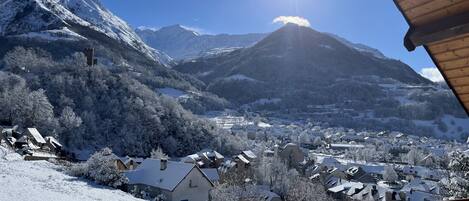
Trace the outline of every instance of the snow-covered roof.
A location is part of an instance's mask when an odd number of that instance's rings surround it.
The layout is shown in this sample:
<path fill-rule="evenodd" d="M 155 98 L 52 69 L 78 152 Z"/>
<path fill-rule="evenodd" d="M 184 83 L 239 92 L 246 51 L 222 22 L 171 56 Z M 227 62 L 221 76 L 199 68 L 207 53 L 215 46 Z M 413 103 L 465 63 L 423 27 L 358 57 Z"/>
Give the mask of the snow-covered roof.
<path fill-rule="evenodd" d="M 328 189 L 328 191 L 335 193 L 342 192 L 342 191 L 350 189 L 350 188 L 363 189 L 364 187 L 363 183 L 357 182 L 345 182 L 341 184 L 334 187 Z"/>
<path fill-rule="evenodd" d="M 219 181 L 220 178 L 218 173 L 217 169 L 213 168 L 203 168 L 205 169 L 201 169 L 201 170 L 210 181 L 215 182 Z"/>
<path fill-rule="evenodd" d="M 161 160 L 153 159 L 147 159 L 136 169 L 125 173 L 129 180 L 129 184 L 142 184 L 147 185 L 166 190 L 173 191 L 182 180 L 194 169 L 200 171 L 194 164 L 186 163 L 179 162 L 167 161 L 167 166 L 165 170 L 160 170 Z M 208 180 L 208 178 L 204 177 Z"/>
<path fill-rule="evenodd" d="M 199 155 L 197 154 L 192 154 L 190 155 L 189 155 L 183 158 L 181 161 L 188 163 L 188 162 L 193 163 L 200 160 L 201 159 Z"/>
<path fill-rule="evenodd" d="M 254 159 L 258 157 L 251 151 L 249 150 L 241 152 L 246 156 L 251 159 Z"/>
<path fill-rule="evenodd" d="M 366 147 L 364 145 L 356 144 L 331 144 L 330 147 L 333 148 L 362 148 Z"/>
<path fill-rule="evenodd" d="M 297 147 L 298 145 L 294 143 L 287 143 L 283 148 L 283 149 L 287 149 L 286 148 L 291 146 L 292 147 Z"/>
<path fill-rule="evenodd" d="M 214 157 L 219 159 L 223 159 L 224 157 L 224 156 L 216 151 L 213 151 L 209 153 L 208 156 L 210 157 Z"/>
<path fill-rule="evenodd" d="M 330 157 L 326 157 L 322 158 L 322 161 L 317 160 L 319 161 L 318 162 L 322 164 L 327 166 L 329 165 L 333 165 L 340 164 L 340 163 L 337 159 Z"/>
<path fill-rule="evenodd" d="M 240 154 L 235 157 L 237 158 L 243 162 L 247 164 L 251 162 L 250 161 L 246 159 L 243 155 Z"/>
<path fill-rule="evenodd" d="M 42 136 L 36 128 L 27 128 L 27 130 L 31 135 L 38 143 L 42 143 L 45 144 L 46 142 Z"/>
<path fill-rule="evenodd" d="M 49 142 L 55 146 L 62 147 L 62 144 L 59 143 L 58 140 L 51 136 L 47 136 L 46 138 L 45 136 L 45 140 Z"/>
<path fill-rule="evenodd" d="M 411 181 L 402 188 L 401 191 L 405 191 L 416 190 L 418 191 L 431 193 L 432 192 L 440 190 L 436 188 L 438 187 L 438 185 L 437 183 L 425 180 L 417 179 L 415 179 Z"/>

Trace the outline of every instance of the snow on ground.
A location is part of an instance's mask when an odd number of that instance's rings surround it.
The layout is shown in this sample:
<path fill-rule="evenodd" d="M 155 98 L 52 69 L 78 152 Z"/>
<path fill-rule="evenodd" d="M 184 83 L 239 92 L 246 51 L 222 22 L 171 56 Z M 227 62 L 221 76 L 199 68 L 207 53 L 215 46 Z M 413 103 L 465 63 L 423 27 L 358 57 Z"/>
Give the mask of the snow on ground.
<path fill-rule="evenodd" d="M 254 102 L 250 103 L 253 104 L 258 105 L 273 104 L 278 103 L 282 101 L 282 99 L 278 98 L 274 98 L 270 99 L 262 98 L 264 99 L 259 99 Z"/>
<path fill-rule="evenodd" d="M 232 81 L 243 80 L 255 82 L 258 82 L 258 80 L 251 78 L 245 75 L 239 74 L 234 74 L 236 75 L 232 75 L 228 77 L 224 78 L 224 80 Z"/>
<path fill-rule="evenodd" d="M 329 45 L 321 44 L 320 43 L 320 47 L 332 50 L 334 50 L 334 48 Z"/>
<path fill-rule="evenodd" d="M 205 72 L 197 73 L 196 76 L 201 77 L 203 77 L 211 74 L 212 73 L 214 72 L 212 71 L 209 71 Z"/>
<path fill-rule="evenodd" d="M 140 200 L 122 191 L 97 185 L 88 181 L 67 175 L 59 170 L 61 167 L 45 161 L 24 161 L 17 153 L 13 153 L 0 146 L 0 201 L 24 200 L 33 201 L 73 201 L 77 200 L 82 201 L 105 201 L 109 200 L 118 201 L 135 201 Z"/>
<path fill-rule="evenodd" d="M 461 134 L 465 134 L 469 133 L 469 119 L 463 118 L 457 118 L 453 116 L 449 115 L 445 115 L 442 119 L 442 121 L 446 124 L 447 128 L 447 132 L 444 132 L 439 129 L 438 130 L 438 125 L 433 122 L 435 121 L 430 121 L 414 120 L 413 122 L 417 125 L 419 126 L 432 127 L 434 131 L 435 135 L 435 137 L 447 137 L 451 139 L 459 139 Z"/>
<path fill-rule="evenodd" d="M 205 115 L 201 116 L 201 117 L 209 120 L 216 123 L 220 128 L 226 129 L 230 129 L 234 126 L 237 125 L 241 126 L 254 125 L 254 122 L 248 120 L 242 116 L 235 116 L 235 115 L 224 112 L 210 112 Z"/>
<path fill-rule="evenodd" d="M 159 88 L 158 91 L 164 95 L 174 98 L 181 98 L 188 97 L 188 94 L 185 92 L 174 88 L 170 88 L 168 87 L 166 88 Z"/>
<path fill-rule="evenodd" d="M 61 29 L 53 30 L 49 30 L 38 32 L 32 32 L 24 34 L 16 35 L 17 37 L 32 38 L 38 38 L 46 40 L 54 41 L 59 40 L 69 40 L 73 41 L 82 40 L 86 40 L 86 38 L 76 33 L 71 31 L 67 28 L 63 28 Z"/>
<path fill-rule="evenodd" d="M 262 122 L 258 122 L 257 126 L 261 128 L 268 128 L 272 127 L 272 125 L 267 123 Z"/>

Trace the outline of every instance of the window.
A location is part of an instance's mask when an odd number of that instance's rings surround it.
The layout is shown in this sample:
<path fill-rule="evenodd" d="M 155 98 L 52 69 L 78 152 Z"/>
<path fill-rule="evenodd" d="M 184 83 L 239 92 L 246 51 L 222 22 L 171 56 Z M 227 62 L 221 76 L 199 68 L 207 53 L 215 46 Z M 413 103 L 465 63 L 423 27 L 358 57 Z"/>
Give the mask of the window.
<path fill-rule="evenodd" d="M 189 182 L 189 186 L 190 188 L 194 188 L 198 187 L 196 183 L 191 180 Z"/>

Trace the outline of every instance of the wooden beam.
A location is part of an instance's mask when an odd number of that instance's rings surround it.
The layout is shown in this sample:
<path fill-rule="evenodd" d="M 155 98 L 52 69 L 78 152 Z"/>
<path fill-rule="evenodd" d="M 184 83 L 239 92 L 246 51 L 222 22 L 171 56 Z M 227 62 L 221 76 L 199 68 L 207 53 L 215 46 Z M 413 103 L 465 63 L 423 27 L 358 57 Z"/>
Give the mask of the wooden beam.
<path fill-rule="evenodd" d="M 451 90 L 456 97 L 458 101 L 468 116 L 469 116 L 469 106 L 464 102 L 462 100 L 460 96 L 460 91 L 466 89 L 466 87 L 469 87 L 469 85 L 467 86 L 460 86 L 462 85 L 457 86 L 453 83 L 452 83 L 450 77 L 449 79 L 445 73 L 444 74 L 445 70 L 444 70 L 441 65 L 436 59 L 429 49 L 427 45 L 422 46 L 424 47 L 426 51 L 430 56 L 430 57 L 435 65 L 442 75 L 443 77 L 446 81 Z"/>
<path fill-rule="evenodd" d="M 406 0 L 404 1 L 398 1 L 399 4 L 405 12 L 406 11 L 422 5 L 430 2 L 434 0 Z"/>
<path fill-rule="evenodd" d="M 455 87 L 455 92 L 456 90 L 458 94 L 469 94 L 469 86 L 463 86 L 461 87 Z"/>
<path fill-rule="evenodd" d="M 463 47 L 465 48 L 457 49 L 453 50 L 437 54 L 435 54 L 435 56 L 439 62 L 443 62 L 455 60 L 464 58 L 469 57 L 469 47 Z"/>
<path fill-rule="evenodd" d="M 469 34 L 465 34 L 460 36 L 451 38 L 447 40 L 437 42 L 428 44 L 429 48 L 433 54 L 437 54 L 449 51 L 451 51 L 465 47 L 469 47 Z"/>
<path fill-rule="evenodd" d="M 444 18 L 437 21 L 428 25 L 421 26 L 417 27 L 411 27 L 405 37 L 405 45 L 408 50 L 411 51 L 415 50 L 416 47 L 438 41 L 464 34 L 469 33 L 469 12 L 461 14 Z"/>
<path fill-rule="evenodd" d="M 426 14 L 414 18 L 410 18 L 411 23 L 415 26 L 419 26 L 427 24 L 430 24 L 440 19 L 447 18 L 445 17 L 466 13 L 469 11 L 469 1 L 465 0 L 459 1 L 448 0 L 453 2 L 449 6 L 442 8 L 433 10 L 433 11 Z M 449 1 L 447 0 L 435 0 L 438 1 Z"/>
<path fill-rule="evenodd" d="M 469 102 L 469 94 L 467 95 L 461 95 L 461 100 L 466 103 L 467 102 Z"/>
<path fill-rule="evenodd" d="M 450 83 L 455 87 L 464 86 L 469 86 L 469 77 L 461 77 L 463 78 L 459 78 L 449 79 Z"/>
<path fill-rule="evenodd" d="M 465 67 L 467 68 L 463 68 L 451 70 L 445 70 L 445 72 L 444 72 L 449 79 L 454 78 L 467 77 L 465 76 L 469 77 L 469 67 Z"/>
<path fill-rule="evenodd" d="M 445 9 L 451 6 L 461 2 L 466 1 L 467 0 L 433 0 L 435 1 L 426 2 L 415 7 L 411 9 L 405 10 L 406 13 L 411 20 L 412 21 L 416 18 L 420 17 L 421 16 L 425 16 L 428 14 L 433 13 L 436 11 Z"/>
<path fill-rule="evenodd" d="M 443 70 L 459 69 L 460 68 L 469 67 L 469 58 L 462 58 L 464 59 L 460 59 L 444 62 L 439 62 Z"/>

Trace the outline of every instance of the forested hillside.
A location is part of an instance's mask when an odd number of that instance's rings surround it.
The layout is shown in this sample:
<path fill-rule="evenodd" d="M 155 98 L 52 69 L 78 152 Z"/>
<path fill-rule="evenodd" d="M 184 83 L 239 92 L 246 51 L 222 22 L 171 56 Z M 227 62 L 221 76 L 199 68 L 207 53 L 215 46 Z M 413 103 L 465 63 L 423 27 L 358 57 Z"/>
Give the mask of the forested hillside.
<path fill-rule="evenodd" d="M 37 127 L 46 135 L 56 135 L 66 144 L 69 149 L 93 149 L 108 146 L 118 153 L 123 154 L 147 156 L 153 148 L 161 146 L 172 155 L 180 155 L 189 153 L 194 150 L 198 150 L 210 145 L 213 139 L 214 127 L 206 122 L 198 119 L 184 109 L 175 101 L 160 95 L 134 78 L 127 70 L 101 65 L 90 67 L 86 66 L 83 54 L 77 53 L 66 57 L 60 60 L 54 60 L 48 52 L 38 49 L 26 49 L 19 47 L 7 53 L 3 60 L 3 67 L 0 73 L 0 118 L 4 121 L 9 121 L 22 127 Z"/>

